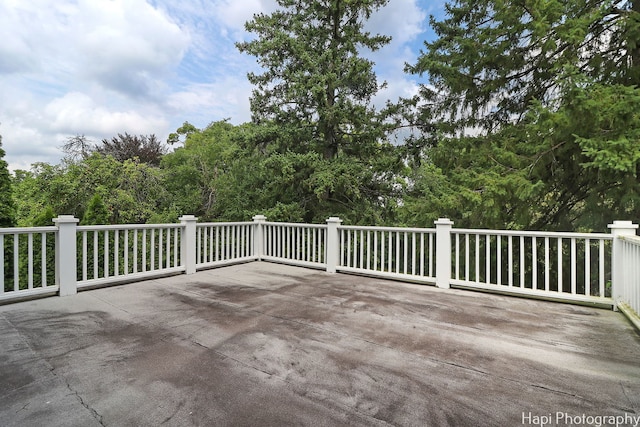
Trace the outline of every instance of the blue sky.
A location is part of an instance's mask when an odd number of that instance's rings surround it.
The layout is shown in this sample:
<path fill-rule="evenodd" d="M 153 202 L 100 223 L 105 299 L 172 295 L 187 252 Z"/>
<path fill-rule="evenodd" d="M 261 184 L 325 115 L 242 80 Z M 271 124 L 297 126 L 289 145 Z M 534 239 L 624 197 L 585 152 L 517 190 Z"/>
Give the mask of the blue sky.
<path fill-rule="evenodd" d="M 250 120 L 249 99 L 252 88 L 245 75 L 256 68 L 255 58 L 239 53 L 233 43 L 248 38 L 243 25 L 256 13 L 269 13 L 276 8 L 275 0 L 1 0 L 0 5 L 0 134 L 10 169 L 29 169 L 33 162 L 58 163 L 63 155 L 59 147 L 71 136 L 83 134 L 95 142 L 126 132 L 133 134 L 155 134 L 163 140 L 186 120 L 201 128 L 213 121 L 229 118 L 232 123 L 239 124 Z M 414 94 L 417 89 L 416 77 L 403 74 L 403 63 L 415 61 L 424 40 L 433 36 L 428 26 L 428 14 L 442 14 L 444 1 L 408 0 L 390 0 L 389 4 L 368 22 L 369 31 L 392 36 L 393 40 L 388 46 L 368 56 L 375 61 L 378 80 L 388 82 L 388 87 L 379 93 L 374 102 L 382 106 L 386 100 Z"/>

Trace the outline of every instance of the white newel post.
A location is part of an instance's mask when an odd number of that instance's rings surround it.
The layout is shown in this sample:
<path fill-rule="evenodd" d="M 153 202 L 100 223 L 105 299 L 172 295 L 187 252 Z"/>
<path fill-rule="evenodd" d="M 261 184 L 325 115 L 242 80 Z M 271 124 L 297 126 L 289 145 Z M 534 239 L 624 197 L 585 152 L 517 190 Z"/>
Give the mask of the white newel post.
<path fill-rule="evenodd" d="M 451 272 L 451 230 L 454 223 L 449 218 L 440 218 L 436 221 L 434 221 L 436 228 L 436 286 L 440 288 L 450 288 Z"/>
<path fill-rule="evenodd" d="M 181 249 L 182 257 L 182 261 L 186 274 L 193 274 L 196 272 L 197 242 L 196 234 L 197 230 L 196 223 L 197 225 L 197 218 L 192 215 L 185 215 L 179 218 L 183 227 L 182 230 Z"/>
<path fill-rule="evenodd" d="M 79 220 L 72 215 L 60 215 L 52 220 L 58 228 L 55 250 L 55 275 L 56 283 L 59 287 L 59 296 L 65 296 L 77 294 L 77 255 L 76 228 Z"/>
<path fill-rule="evenodd" d="M 612 297 L 614 300 L 614 309 L 616 309 L 621 296 L 624 290 L 624 277 L 626 265 L 622 255 L 622 243 L 619 238 L 622 236 L 635 236 L 639 224 L 634 224 L 630 221 L 614 221 L 613 224 L 609 224 L 608 227 L 613 235 L 611 272 L 612 278 Z"/>
<path fill-rule="evenodd" d="M 256 256 L 258 261 L 261 261 L 264 254 L 264 224 L 266 221 L 266 217 L 263 215 L 257 215 L 252 218 L 254 222 L 254 238 L 253 242 L 254 246 L 253 250 L 254 252 L 254 256 Z"/>
<path fill-rule="evenodd" d="M 326 249 L 326 271 L 330 273 L 334 273 L 337 271 L 337 267 L 339 263 L 340 252 L 339 233 L 338 226 L 343 222 L 339 217 L 331 217 L 326 220 L 327 224 Z"/>

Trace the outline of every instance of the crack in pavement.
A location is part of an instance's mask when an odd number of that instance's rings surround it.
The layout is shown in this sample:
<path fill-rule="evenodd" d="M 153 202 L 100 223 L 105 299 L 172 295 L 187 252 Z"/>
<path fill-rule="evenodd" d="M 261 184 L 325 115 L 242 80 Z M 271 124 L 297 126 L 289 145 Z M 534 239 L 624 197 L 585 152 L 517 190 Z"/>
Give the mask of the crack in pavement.
<path fill-rule="evenodd" d="M 106 425 L 103 420 L 103 417 L 93 408 L 89 404 L 85 402 L 81 395 L 75 390 L 71 386 L 68 381 L 65 380 L 65 384 L 71 393 L 76 396 L 81 405 L 87 409 L 90 412 L 94 419 L 100 423 L 100 425 L 106 427 Z"/>

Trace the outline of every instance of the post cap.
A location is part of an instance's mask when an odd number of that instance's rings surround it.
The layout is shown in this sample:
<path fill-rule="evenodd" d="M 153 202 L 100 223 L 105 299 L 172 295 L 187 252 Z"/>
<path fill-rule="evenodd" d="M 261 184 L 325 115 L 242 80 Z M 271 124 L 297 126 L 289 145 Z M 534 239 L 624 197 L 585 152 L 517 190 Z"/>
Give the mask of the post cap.
<path fill-rule="evenodd" d="M 434 224 L 437 225 L 453 225 L 454 223 L 454 222 L 447 218 L 439 218 L 438 220 L 434 221 Z"/>
<path fill-rule="evenodd" d="M 253 221 L 264 221 L 268 218 L 266 216 L 262 215 L 256 215 L 252 217 Z"/>
<path fill-rule="evenodd" d="M 338 217 L 331 217 L 326 220 L 327 223 L 342 223 L 342 220 Z"/>
<path fill-rule="evenodd" d="M 56 218 L 51 219 L 55 224 L 70 223 L 78 223 L 79 219 L 74 217 L 73 215 L 60 215 Z"/>
<path fill-rule="evenodd" d="M 637 229 L 639 224 L 635 224 L 631 222 L 633 221 L 621 220 L 616 220 L 612 223 L 614 224 L 609 224 L 608 227 L 610 229 Z"/>
<path fill-rule="evenodd" d="M 197 221 L 198 218 L 193 215 L 184 215 L 179 218 L 180 221 Z"/>

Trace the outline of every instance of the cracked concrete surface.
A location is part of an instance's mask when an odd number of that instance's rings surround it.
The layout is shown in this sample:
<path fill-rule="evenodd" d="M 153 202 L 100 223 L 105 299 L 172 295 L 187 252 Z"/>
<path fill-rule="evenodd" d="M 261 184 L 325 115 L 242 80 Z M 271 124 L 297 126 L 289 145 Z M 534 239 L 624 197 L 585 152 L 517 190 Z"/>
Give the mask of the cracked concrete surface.
<path fill-rule="evenodd" d="M 523 425 L 523 413 L 542 415 L 559 412 L 577 415 L 640 415 L 640 336 L 621 314 L 605 310 L 394 282 L 265 263 L 252 263 L 90 291 L 69 297 L 58 297 L 0 306 L 0 426 L 57 426 L 325 425 L 490 426 Z"/>
<path fill-rule="evenodd" d="M 75 396 L 83 407 L 88 410 L 93 417 L 101 426 L 105 425 L 102 420 L 102 416 L 96 412 L 96 410 L 87 404 L 82 397 L 78 392 L 79 391 L 74 390 L 71 385 L 67 382 L 66 385 L 71 394 Z"/>

